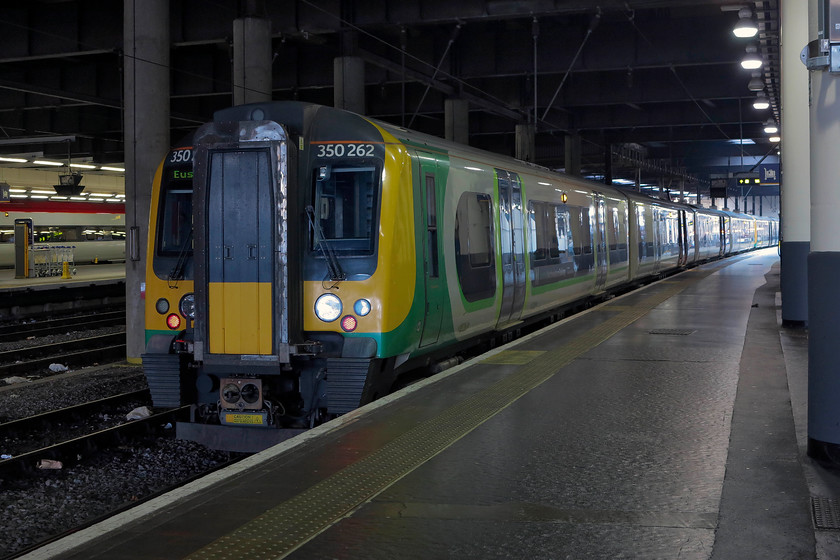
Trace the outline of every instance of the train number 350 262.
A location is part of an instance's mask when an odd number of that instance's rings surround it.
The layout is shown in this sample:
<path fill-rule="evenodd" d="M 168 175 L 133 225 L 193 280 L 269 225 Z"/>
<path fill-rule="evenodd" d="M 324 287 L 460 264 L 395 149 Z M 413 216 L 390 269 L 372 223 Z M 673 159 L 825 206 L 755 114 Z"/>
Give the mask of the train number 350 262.
<path fill-rule="evenodd" d="M 321 144 L 317 145 L 318 150 L 317 157 L 369 157 L 374 155 L 374 144 L 338 143 L 331 143 L 329 144 Z"/>

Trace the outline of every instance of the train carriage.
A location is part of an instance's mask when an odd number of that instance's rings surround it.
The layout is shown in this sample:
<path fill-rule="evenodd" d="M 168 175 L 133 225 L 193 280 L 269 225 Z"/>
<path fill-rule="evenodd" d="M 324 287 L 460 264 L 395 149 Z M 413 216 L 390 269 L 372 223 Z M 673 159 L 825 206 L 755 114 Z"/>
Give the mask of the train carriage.
<path fill-rule="evenodd" d="M 529 324 L 555 316 L 562 309 L 648 277 L 676 270 L 698 259 L 707 244 L 692 207 L 631 194 L 335 109 L 297 102 L 277 102 L 234 107 L 217 113 L 189 142 L 172 150 L 158 172 L 153 190 L 146 287 L 147 349 L 142 359 L 156 407 L 192 403 L 194 421 L 211 426 L 297 427 L 355 408 L 389 391 L 397 377 L 415 368 L 457 362 L 456 354 L 468 347 L 501 339 Z"/>

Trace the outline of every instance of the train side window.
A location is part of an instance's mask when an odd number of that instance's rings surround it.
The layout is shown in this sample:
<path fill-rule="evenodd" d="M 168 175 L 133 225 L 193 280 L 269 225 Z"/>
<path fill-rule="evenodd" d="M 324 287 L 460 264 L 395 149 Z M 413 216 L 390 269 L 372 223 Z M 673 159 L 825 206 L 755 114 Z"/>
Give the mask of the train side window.
<path fill-rule="evenodd" d="M 492 220 L 492 205 L 490 196 L 482 193 L 467 192 L 461 196 L 456 211 L 455 237 L 456 263 L 461 289 L 466 300 L 472 302 L 491 297 L 495 294 L 496 282 L 495 259 Z"/>
<path fill-rule="evenodd" d="M 555 206 L 555 233 L 557 241 L 557 246 L 558 256 L 563 261 L 569 260 L 569 248 L 574 246 L 574 240 L 572 232 L 569 227 L 570 217 L 567 205 Z"/>
<path fill-rule="evenodd" d="M 534 266 L 544 266 L 550 264 L 551 259 L 557 260 L 558 254 L 558 240 L 556 234 L 556 227 L 553 214 L 553 207 L 546 202 L 529 201 L 529 223 L 530 227 L 529 246 L 530 259 Z"/>

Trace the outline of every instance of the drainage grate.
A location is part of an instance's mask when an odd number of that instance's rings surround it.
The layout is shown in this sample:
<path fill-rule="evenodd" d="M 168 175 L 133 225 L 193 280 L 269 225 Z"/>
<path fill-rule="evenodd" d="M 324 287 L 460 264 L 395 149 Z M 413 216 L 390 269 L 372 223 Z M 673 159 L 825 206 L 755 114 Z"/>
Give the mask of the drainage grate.
<path fill-rule="evenodd" d="M 653 330 L 649 330 L 649 334 L 658 335 L 684 336 L 686 336 L 694 333 L 697 330 L 687 329 L 655 329 Z"/>
<path fill-rule="evenodd" d="M 815 497 L 811 497 L 812 512 L 814 528 L 818 530 L 840 530 L 840 503 L 837 499 Z"/>

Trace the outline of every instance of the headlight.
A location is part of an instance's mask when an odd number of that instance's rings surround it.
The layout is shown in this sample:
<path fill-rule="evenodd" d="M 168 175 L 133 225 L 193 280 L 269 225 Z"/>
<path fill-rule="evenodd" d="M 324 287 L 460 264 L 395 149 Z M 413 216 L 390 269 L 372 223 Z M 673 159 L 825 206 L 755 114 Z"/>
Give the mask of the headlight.
<path fill-rule="evenodd" d="M 162 315 L 166 313 L 169 309 L 169 302 L 165 298 L 161 298 L 156 301 L 155 306 L 157 312 Z"/>
<path fill-rule="evenodd" d="M 354 306 L 354 310 L 357 315 L 361 316 L 365 316 L 370 313 L 371 309 L 371 304 L 368 300 L 364 299 L 360 299 L 355 302 Z"/>
<path fill-rule="evenodd" d="M 331 322 L 335 320 L 341 315 L 342 309 L 342 303 L 338 296 L 328 293 L 320 296 L 315 303 L 315 312 L 317 317 L 324 322 Z"/>
<path fill-rule="evenodd" d="M 194 293 L 186 293 L 180 300 L 179 307 L 180 314 L 189 319 L 194 319 L 195 313 L 195 298 Z"/>

